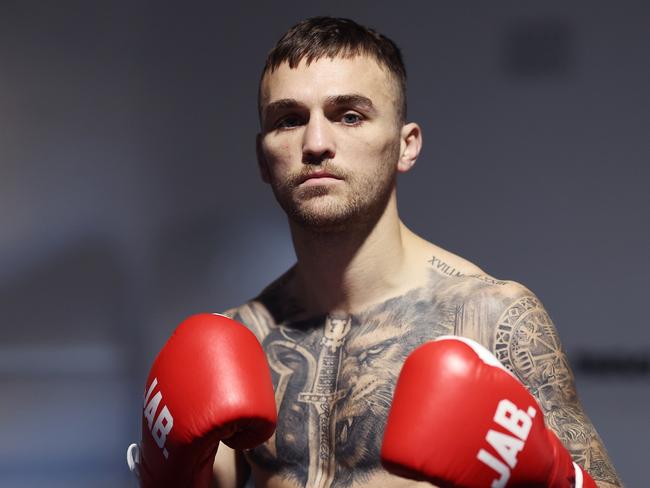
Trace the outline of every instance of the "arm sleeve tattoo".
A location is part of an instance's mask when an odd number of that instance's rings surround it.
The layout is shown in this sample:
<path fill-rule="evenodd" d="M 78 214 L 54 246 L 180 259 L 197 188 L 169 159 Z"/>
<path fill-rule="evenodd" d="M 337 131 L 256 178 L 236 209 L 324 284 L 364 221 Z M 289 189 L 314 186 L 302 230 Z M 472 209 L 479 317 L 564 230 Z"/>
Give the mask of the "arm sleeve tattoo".
<path fill-rule="evenodd" d="M 507 303 L 497 322 L 494 334 L 493 351 L 502 364 L 512 371 L 537 399 L 544 413 L 547 425 L 556 433 L 577 463 L 584 467 L 601 487 L 613 487 L 622 485 L 602 442 L 590 420 L 586 415 L 578 398 L 573 375 L 555 327 L 538 298 L 526 290 L 523 294 Z"/>

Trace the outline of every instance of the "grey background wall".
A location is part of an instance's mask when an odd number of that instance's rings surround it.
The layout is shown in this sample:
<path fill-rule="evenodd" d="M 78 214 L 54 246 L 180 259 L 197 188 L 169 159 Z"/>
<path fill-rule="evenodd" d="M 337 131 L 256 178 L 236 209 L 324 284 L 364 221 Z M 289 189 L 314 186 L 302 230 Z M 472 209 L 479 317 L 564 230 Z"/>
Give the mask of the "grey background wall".
<path fill-rule="evenodd" d="M 183 317 L 197 311 L 219 311 L 249 298 L 294 260 L 284 216 L 258 177 L 254 156 L 257 80 L 266 52 L 285 29 L 306 16 L 326 14 L 350 17 L 386 33 L 402 47 L 409 71 L 410 118 L 422 123 L 425 149 L 414 171 L 399 180 L 400 211 L 406 224 L 425 237 L 473 261 L 493 275 L 523 282 L 541 297 L 556 323 L 575 368 L 579 392 L 628 486 L 647 486 L 647 440 L 650 436 L 648 354 L 650 343 L 647 304 L 650 238 L 649 156 L 650 102 L 650 9 L 647 2 L 322 2 L 242 3 L 76 2 L 3 2 L 0 8 L 0 487 L 133 487 L 124 462 L 126 445 L 139 436 L 140 396 L 148 366 L 170 332 Z"/>

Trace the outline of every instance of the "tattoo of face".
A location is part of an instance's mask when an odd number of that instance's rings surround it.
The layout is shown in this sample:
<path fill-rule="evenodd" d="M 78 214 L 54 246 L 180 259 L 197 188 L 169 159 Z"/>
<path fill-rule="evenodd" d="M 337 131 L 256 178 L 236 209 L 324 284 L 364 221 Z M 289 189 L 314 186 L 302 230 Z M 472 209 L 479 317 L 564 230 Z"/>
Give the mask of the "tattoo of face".
<path fill-rule="evenodd" d="M 496 357 L 522 381 L 537 399 L 544 412 L 547 425 L 555 431 L 576 462 L 585 468 L 595 480 L 616 484 L 620 482 L 600 438 L 580 405 L 575 388 L 573 376 L 555 328 L 548 314 L 535 296 L 528 295 L 520 298 L 507 307 L 499 319 L 494 334 L 494 350 Z"/>
<path fill-rule="evenodd" d="M 415 290 L 398 299 L 390 300 L 361 314 L 349 315 L 328 315 L 298 322 L 280 324 L 269 332 L 262 342 L 272 371 L 279 416 L 276 434 L 263 445 L 247 453 L 249 460 L 302 486 L 322 488 L 350 486 L 355 483 L 363 483 L 373 472 L 380 470 L 379 455 L 384 426 L 397 376 L 406 357 L 415 347 L 439 335 L 453 333 L 455 316 L 448 312 L 457 308 L 431 300 L 431 290 Z"/>

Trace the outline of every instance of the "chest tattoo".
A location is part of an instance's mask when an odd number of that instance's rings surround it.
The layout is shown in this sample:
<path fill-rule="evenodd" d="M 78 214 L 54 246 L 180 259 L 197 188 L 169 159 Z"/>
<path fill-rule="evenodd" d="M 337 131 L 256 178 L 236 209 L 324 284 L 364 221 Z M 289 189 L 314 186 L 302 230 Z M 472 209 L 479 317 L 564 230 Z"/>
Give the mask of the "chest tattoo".
<path fill-rule="evenodd" d="M 416 347 L 441 335 L 453 334 L 472 338 L 489 347 L 498 359 L 518 377 L 538 399 L 550 427 L 555 431 L 576 460 L 607 486 L 615 486 L 620 482 L 598 435 L 579 404 L 570 368 L 550 318 L 537 298 L 528 291 L 511 286 L 482 274 L 466 275 L 435 257 L 430 262 L 434 270 L 429 286 L 418 288 L 353 315 L 325 315 L 307 318 L 298 301 L 292 302 L 290 293 L 285 293 L 286 280 L 238 309 L 234 317 L 255 332 L 265 351 L 272 373 L 278 417 L 276 432 L 266 443 L 244 453 L 250 465 L 297 486 L 321 488 L 347 488 L 375 483 L 374 478 L 381 469 L 380 452 L 386 420 L 399 371 L 406 358 Z"/>
<path fill-rule="evenodd" d="M 272 371 L 278 412 L 278 425 L 275 435 L 264 444 L 246 454 L 249 461 L 291 480 L 300 485 L 318 488 L 345 487 L 361 482 L 380 467 L 379 454 L 384 427 L 396 379 L 405 358 L 415 347 L 439 335 L 453 333 L 456 307 L 415 296 L 410 300 L 396 300 L 362 315 L 332 315 L 274 327 L 262 341 Z"/>
<path fill-rule="evenodd" d="M 333 478 L 335 466 L 335 453 L 332 445 L 335 437 L 335 423 L 331 421 L 337 404 L 345 395 L 345 391 L 337 388 L 338 380 L 342 359 L 342 347 L 351 328 L 351 318 L 339 318 L 328 317 L 324 327 L 324 335 L 320 342 L 320 349 L 315 372 L 311 381 L 311 388 L 298 394 L 298 401 L 306 403 L 310 406 L 308 413 L 309 449 L 309 457 L 310 461 L 307 485 L 319 488 L 326 486 L 327 482 Z"/>

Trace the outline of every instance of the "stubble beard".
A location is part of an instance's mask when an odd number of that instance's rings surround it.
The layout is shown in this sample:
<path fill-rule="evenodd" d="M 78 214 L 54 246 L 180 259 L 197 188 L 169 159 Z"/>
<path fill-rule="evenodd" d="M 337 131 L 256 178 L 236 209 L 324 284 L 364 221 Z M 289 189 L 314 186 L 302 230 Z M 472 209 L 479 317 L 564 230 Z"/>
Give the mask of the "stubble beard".
<path fill-rule="evenodd" d="M 368 176 L 354 174 L 331 170 L 324 164 L 323 169 L 344 180 L 332 186 L 345 185 L 345 188 L 331 188 L 327 185 L 299 187 L 301 175 L 294 175 L 283 182 L 272 185 L 276 199 L 293 224 L 314 233 L 325 234 L 363 230 L 373 226 L 382 215 L 387 205 L 395 185 L 396 176 L 391 159 L 378 164 L 376 171 Z"/>

